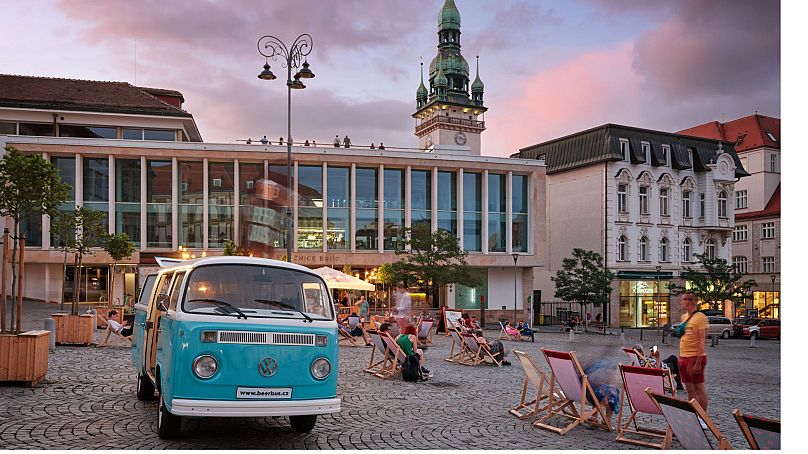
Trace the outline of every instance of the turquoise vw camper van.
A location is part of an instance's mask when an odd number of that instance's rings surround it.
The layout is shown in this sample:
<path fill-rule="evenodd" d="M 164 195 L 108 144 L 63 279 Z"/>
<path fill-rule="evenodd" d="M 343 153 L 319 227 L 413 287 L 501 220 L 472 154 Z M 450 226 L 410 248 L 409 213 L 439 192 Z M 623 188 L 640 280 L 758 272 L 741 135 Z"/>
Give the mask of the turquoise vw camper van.
<path fill-rule="evenodd" d="M 337 368 L 338 364 L 337 325 L 330 295 L 324 281 L 305 267 L 285 262 L 247 257 L 214 257 L 182 262 L 147 277 L 137 305 L 133 338 L 132 360 L 138 374 L 137 398 L 151 401 L 159 392 L 158 431 L 161 438 L 170 438 L 178 434 L 182 417 L 249 417 L 288 416 L 293 430 L 306 433 L 315 427 L 317 415 L 340 412 L 340 400 L 337 396 Z"/>

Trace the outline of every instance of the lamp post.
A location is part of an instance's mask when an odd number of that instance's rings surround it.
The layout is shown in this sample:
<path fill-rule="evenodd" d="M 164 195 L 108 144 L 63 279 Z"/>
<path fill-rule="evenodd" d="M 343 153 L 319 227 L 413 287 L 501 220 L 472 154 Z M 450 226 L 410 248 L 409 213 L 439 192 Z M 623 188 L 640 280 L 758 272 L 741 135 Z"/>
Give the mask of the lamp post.
<path fill-rule="evenodd" d="M 775 283 L 776 279 L 776 275 L 772 274 L 770 277 L 772 282 L 772 307 L 773 305 L 775 296 L 774 293 Z M 779 314 L 778 312 L 778 316 L 779 318 Z"/>
<path fill-rule="evenodd" d="M 517 269 L 516 267 L 519 256 L 516 252 L 512 254 L 514 265 L 514 296 L 515 298 L 514 303 L 514 307 L 513 320 L 514 326 L 517 322 L 516 317 L 518 299 L 517 290 Z"/>
<path fill-rule="evenodd" d="M 660 322 L 659 317 L 660 319 L 661 306 L 660 295 L 661 291 L 660 286 L 660 276 L 661 266 L 657 265 L 656 267 L 657 292 L 657 296 L 655 304 L 656 314 L 656 318 L 657 332 L 659 335 Z"/>
<path fill-rule="evenodd" d="M 277 77 L 272 73 L 268 61 L 271 57 L 275 62 L 281 56 L 281 66 L 287 68 L 287 80 L 286 84 L 288 89 L 287 106 L 287 191 L 286 224 L 287 261 L 292 262 L 292 245 L 293 237 L 292 230 L 293 222 L 292 217 L 293 191 L 291 166 L 292 162 L 291 109 L 291 89 L 305 89 L 306 87 L 300 79 L 306 79 L 315 77 L 314 73 L 309 69 L 309 65 L 305 57 L 310 53 L 313 46 L 313 40 L 309 34 L 300 34 L 289 48 L 279 39 L 270 35 L 262 36 L 257 43 L 259 53 L 266 57 L 266 62 L 258 78 L 264 80 L 273 80 Z M 293 75 L 291 70 L 300 67 L 302 59 L 302 68 Z"/>

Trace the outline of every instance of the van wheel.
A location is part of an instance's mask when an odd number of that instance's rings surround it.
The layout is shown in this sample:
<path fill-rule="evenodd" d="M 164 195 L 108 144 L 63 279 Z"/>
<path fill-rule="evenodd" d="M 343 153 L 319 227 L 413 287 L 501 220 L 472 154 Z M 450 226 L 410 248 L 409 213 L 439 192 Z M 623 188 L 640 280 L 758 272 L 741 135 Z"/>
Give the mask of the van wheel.
<path fill-rule="evenodd" d="M 148 376 L 144 375 L 138 374 L 137 385 L 137 398 L 141 401 L 150 401 L 154 399 L 154 394 L 155 390 L 154 386 Z"/>
<path fill-rule="evenodd" d="M 722 336 L 723 339 L 728 339 L 730 336 L 730 332 L 728 330 L 724 330 L 726 331 L 723 331 Z"/>
<path fill-rule="evenodd" d="M 314 427 L 316 423 L 317 415 L 301 415 L 297 416 L 291 416 L 289 417 L 292 429 L 294 432 L 305 433 L 310 432 Z"/>
<path fill-rule="evenodd" d="M 181 417 L 171 414 L 168 410 L 161 395 L 158 413 L 158 434 L 161 439 L 173 439 L 178 435 L 180 431 Z"/>

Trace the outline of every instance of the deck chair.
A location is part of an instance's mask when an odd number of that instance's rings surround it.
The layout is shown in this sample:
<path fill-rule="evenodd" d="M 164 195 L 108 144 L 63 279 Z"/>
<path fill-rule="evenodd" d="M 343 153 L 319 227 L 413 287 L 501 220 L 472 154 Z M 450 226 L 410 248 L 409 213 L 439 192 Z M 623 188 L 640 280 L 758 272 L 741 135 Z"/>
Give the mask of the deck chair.
<path fill-rule="evenodd" d="M 611 422 L 595 396 L 594 392 L 576 356 L 574 351 L 568 352 L 549 350 L 541 348 L 551 371 L 549 405 L 548 414 L 535 422 L 534 426 L 563 435 L 576 426 L 582 423 L 612 431 Z M 562 427 L 557 427 L 548 423 L 548 420 L 557 416 L 572 420 L 568 424 Z M 576 403 L 581 409 L 576 408 Z"/>
<path fill-rule="evenodd" d="M 466 354 L 462 360 L 457 361 L 462 364 L 474 366 L 484 363 L 490 364 L 494 364 L 500 367 L 502 366 L 501 361 L 497 360 L 487 345 L 478 343 L 476 338 L 473 334 L 464 333 L 459 334 L 467 349 Z"/>
<path fill-rule="evenodd" d="M 364 372 L 381 378 L 385 378 L 395 372 L 394 361 L 386 344 L 382 338 L 382 334 L 373 330 L 367 332 L 371 338 L 373 344 L 369 364 L 363 371 Z"/>
<path fill-rule="evenodd" d="M 406 354 L 401 349 L 393 337 L 388 334 L 381 334 L 381 337 L 386 346 L 387 350 L 390 352 L 391 374 L 400 371 L 406 358 Z"/>
<path fill-rule="evenodd" d="M 466 344 L 462 340 L 461 334 L 456 328 L 450 328 L 446 331 L 452 336 L 452 344 L 449 356 L 444 360 L 450 362 L 462 362 L 467 354 L 467 348 Z"/>
<path fill-rule="evenodd" d="M 550 385 L 545 373 L 538 366 L 532 356 L 524 352 L 514 350 L 514 353 L 519 360 L 523 367 L 525 372 L 525 378 L 522 389 L 520 403 L 509 411 L 513 415 L 520 419 L 526 419 L 540 414 L 548 409 L 550 405 L 541 406 L 542 402 L 549 399 Z M 529 382 L 537 389 L 535 398 L 529 401 L 527 394 Z"/>
<path fill-rule="evenodd" d="M 106 329 L 102 335 L 103 337 L 99 345 L 102 346 L 106 346 L 108 342 L 110 337 L 113 333 L 117 336 L 131 344 L 131 336 L 125 336 L 120 332 L 123 328 L 123 326 L 117 331 L 113 329 L 109 319 L 105 315 L 97 314 L 106 325 Z"/>
<path fill-rule="evenodd" d="M 645 359 L 641 353 L 635 349 L 631 347 L 621 347 L 622 350 L 627 357 L 632 361 L 631 365 L 636 366 L 640 366 L 641 362 L 640 361 L 641 358 L 645 360 L 646 367 L 652 367 L 649 362 Z"/>
<path fill-rule="evenodd" d="M 617 434 L 616 441 L 649 448 L 666 449 L 670 447 L 672 439 L 672 432 L 670 427 L 666 422 L 664 431 L 640 426 L 637 418 L 638 414 L 656 415 L 663 416 L 658 406 L 653 402 L 644 390 L 649 389 L 656 394 L 665 394 L 665 384 L 669 374 L 667 370 L 650 367 L 631 366 L 621 364 L 619 367 L 623 388 L 617 422 Z M 623 417 L 624 410 L 632 412 L 624 422 Z"/>
<path fill-rule="evenodd" d="M 621 349 L 632 362 L 631 365 L 634 366 L 649 368 L 655 368 L 649 359 L 639 351 L 637 349 L 630 347 L 622 347 Z M 673 378 L 672 371 L 669 369 L 663 368 L 661 362 L 658 367 L 668 373 L 665 376 L 665 386 L 664 391 L 671 394 L 675 394 L 673 383 Z"/>
<path fill-rule="evenodd" d="M 681 400 L 655 393 L 651 389 L 646 389 L 647 394 L 661 411 L 677 439 L 686 450 L 707 450 L 716 449 L 708 436 L 707 432 L 711 432 L 713 436 L 717 441 L 717 449 L 732 449 L 727 438 L 723 436 L 718 428 L 694 398 L 689 401 Z M 703 429 L 700 424 L 699 417 L 706 423 L 709 429 Z"/>
<path fill-rule="evenodd" d="M 346 327 L 339 322 L 338 327 L 339 336 L 338 343 L 346 344 L 353 346 L 358 346 L 356 339 L 356 337 L 352 336 Z"/>
<path fill-rule="evenodd" d="M 499 338 L 499 340 L 509 340 L 514 341 L 518 340 L 515 336 L 508 334 L 505 327 L 507 322 L 499 321 L 499 324 L 501 328 Z"/>
<path fill-rule="evenodd" d="M 432 319 L 427 318 L 423 318 L 417 326 L 417 335 L 419 344 L 428 345 L 433 345 L 431 337 L 431 329 L 434 323 Z"/>
<path fill-rule="evenodd" d="M 780 421 L 766 418 L 743 415 L 739 409 L 734 409 L 732 413 L 738 423 L 743 434 L 749 444 L 751 449 L 756 450 L 780 450 Z"/>

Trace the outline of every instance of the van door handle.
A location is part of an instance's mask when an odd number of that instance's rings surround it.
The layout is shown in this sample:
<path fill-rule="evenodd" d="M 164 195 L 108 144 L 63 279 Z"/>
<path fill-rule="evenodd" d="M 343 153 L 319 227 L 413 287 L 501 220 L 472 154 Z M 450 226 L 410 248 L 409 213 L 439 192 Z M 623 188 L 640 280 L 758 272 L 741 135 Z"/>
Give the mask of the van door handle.
<path fill-rule="evenodd" d="M 141 326 L 145 326 L 147 324 L 144 322 L 142 322 L 137 325 Z"/>
<path fill-rule="evenodd" d="M 152 329 L 153 327 L 153 322 L 151 321 L 146 321 L 145 324 L 145 328 L 148 329 Z"/>

